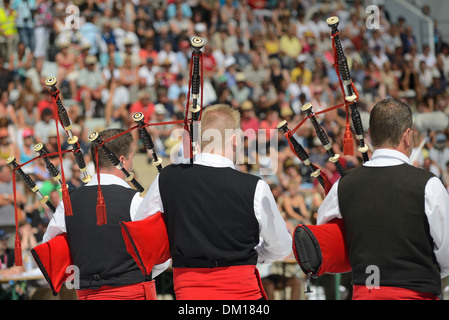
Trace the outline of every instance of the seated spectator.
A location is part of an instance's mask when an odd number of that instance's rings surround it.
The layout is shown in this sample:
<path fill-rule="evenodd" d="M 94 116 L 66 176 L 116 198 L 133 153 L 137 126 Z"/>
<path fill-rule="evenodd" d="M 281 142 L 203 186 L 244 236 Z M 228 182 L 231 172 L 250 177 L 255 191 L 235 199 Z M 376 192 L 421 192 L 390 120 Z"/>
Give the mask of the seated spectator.
<path fill-rule="evenodd" d="M 0 228 L 8 232 L 15 232 L 15 206 L 13 190 L 12 170 L 8 165 L 4 164 L 0 164 Z M 24 219 L 24 215 L 23 206 L 26 202 L 26 198 L 20 192 L 16 190 L 16 197 L 19 221 Z"/>
<path fill-rule="evenodd" d="M 56 77 L 60 86 L 66 81 L 68 82 L 72 99 L 76 97 L 77 93 L 77 85 L 76 81 L 78 77 L 78 71 L 77 60 L 76 56 L 72 51 L 71 42 L 67 40 L 63 40 L 58 43 L 60 50 L 56 55 L 55 60 L 57 67 L 57 72 Z"/>
<path fill-rule="evenodd" d="M 172 84 L 172 85 L 168 87 L 167 96 L 168 100 L 169 99 L 173 104 L 177 98 L 178 98 L 180 94 L 184 94 L 187 95 L 188 93 L 188 85 L 185 81 L 183 74 L 179 73 L 176 78 L 176 82 Z"/>
<path fill-rule="evenodd" d="M 145 90 L 141 90 L 138 95 L 138 100 L 135 102 L 131 104 L 129 111 L 129 118 L 128 120 L 131 125 L 135 125 L 132 119 L 133 114 L 137 112 L 142 112 L 144 116 L 144 120 L 145 122 L 149 122 L 153 117 L 154 113 L 154 104 L 151 100 L 150 98 L 150 94 L 146 91 Z"/>
<path fill-rule="evenodd" d="M 15 156 L 16 159 L 19 159 L 20 155 L 17 152 L 17 147 L 16 143 L 13 143 L 13 142 L 10 135 L 8 131 L 8 123 L 6 118 L 0 118 L 0 165 L 4 165 L 6 164 L 6 160 L 11 156 Z"/>
<path fill-rule="evenodd" d="M 146 63 L 140 67 L 138 71 L 139 81 L 139 86 L 142 87 L 152 87 L 155 85 L 156 81 L 156 74 L 160 71 L 160 67 L 156 64 L 155 65 L 155 61 L 153 57 L 150 56 L 146 58 Z"/>
<path fill-rule="evenodd" d="M 55 122 L 53 114 L 52 109 L 46 108 L 42 111 L 41 120 L 37 122 L 34 128 L 35 128 L 35 135 L 36 143 L 41 143 L 45 145 L 48 143 L 49 139 L 48 140 L 50 133 L 51 132 L 55 130 Z"/>
<path fill-rule="evenodd" d="M 91 55 L 86 58 L 86 67 L 80 71 L 77 83 L 78 83 L 80 96 L 84 109 L 84 113 L 88 118 L 93 116 L 96 107 L 95 103 L 101 100 L 101 96 L 102 90 L 106 84 L 103 76 L 101 72 L 97 67 L 97 58 Z"/>
<path fill-rule="evenodd" d="M 240 72 L 236 74 L 236 85 L 230 88 L 232 94 L 237 103 L 240 104 L 247 100 L 251 99 L 251 91 L 250 87 L 246 84 L 246 77 L 244 73 Z"/>
<path fill-rule="evenodd" d="M 9 276 L 21 273 L 25 271 L 24 266 L 15 266 L 15 254 L 14 249 L 8 246 L 8 241 L 10 237 L 8 231 L 7 233 L 4 229 L 0 229 L 0 276 Z M 3 297 L 4 291 L 2 288 L 0 288 L 0 292 Z"/>

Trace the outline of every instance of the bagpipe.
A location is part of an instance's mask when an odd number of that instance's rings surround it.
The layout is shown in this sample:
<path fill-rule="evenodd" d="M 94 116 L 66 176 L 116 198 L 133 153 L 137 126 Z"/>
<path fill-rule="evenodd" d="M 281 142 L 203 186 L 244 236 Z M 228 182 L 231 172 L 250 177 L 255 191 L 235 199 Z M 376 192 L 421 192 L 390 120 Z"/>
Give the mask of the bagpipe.
<path fill-rule="evenodd" d="M 326 21 L 331 30 L 332 47 L 334 59 L 334 67 L 339 80 L 339 85 L 344 97 L 344 102 L 314 114 L 312 105 L 309 101 L 300 108 L 307 115 L 294 129 L 290 130 L 287 125 L 287 121 L 283 121 L 276 127 L 282 131 L 287 140 L 292 151 L 311 171 L 311 176 L 317 179 L 327 195 L 332 186 L 324 172 L 311 162 L 306 150 L 294 137 L 294 133 L 310 118 L 317 136 L 329 156 L 329 161 L 334 163 L 341 178 L 345 176 L 346 172 L 340 161 L 340 155 L 334 152 L 331 141 L 315 116 L 345 106 L 346 116 L 346 122 L 343 143 L 343 149 L 344 155 L 354 155 L 354 146 L 350 120 L 351 119 L 354 132 L 359 144 L 357 150 L 361 153 L 363 162 L 369 161 L 368 152 L 368 147 L 364 140 L 364 131 L 360 115 L 356 105 L 359 96 L 356 88 L 352 81 L 347 61 L 341 42 L 338 29 L 339 21 L 338 17 L 330 17 Z M 307 276 L 306 292 L 310 292 L 309 283 L 310 279 L 324 274 L 343 273 L 351 271 L 343 221 L 338 218 L 321 225 L 308 225 L 300 224 L 294 230 L 292 247 L 295 258 L 302 270 Z"/>
<path fill-rule="evenodd" d="M 159 173 L 163 170 L 162 159 L 156 153 L 154 142 L 146 127 L 153 126 L 183 123 L 188 136 L 183 138 L 184 154 L 193 161 L 198 139 L 198 124 L 201 118 L 202 106 L 202 64 L 200 65 L 202 54 L 201 50 L 205 41 L 199 37 L 192 37 L 191 44 L 193 49 L 190 70 L 189 93 L 192 92 L 193 106 L 190 110 L 190 93 L 187 100 L 185 116 L 185 120 L 181 120 L 153 123 L 145 122 L 144 115 L 140 112 L 133 114 L 132 118 L 136 125 L 116 135 L 104 140 L 99 139 L 99 133 L 94 131 L 89 136 L 89 141 L 94 145 L 97 174 L 98 186 L 96 211 L 97 217 L 97 225 L 101 226 L 107 223 L 106 207 L 101 189 L 100 173 L 98 163 L 98 152 L 103 152 L 110 163 L 123 172 L 126 180 L 143 198 L 147 191 L 136 179 L 133 172 L 128 172 L 118 157 L 108 148 L 107 143 L 112 140 L 133 130 L 138 130 L 145 146 L 153 159 L 152 163 L 157 169 Z M 143 220 L 137 221 L 120 222 L 122 234 L 127 250 L 134 259 L 146 278 L 149 275 L 154 265 L 167 261 L 170 257 L 167 232 L 165 226 L 164 216 L 159 212 Z M 72 264 L 69 247 L 67 234 L 63 233 L 46 242 L 34 247 L 31 251 L 36 262 L 55 295 L 59 292 L 63 282 L 70 276 L 65 270 Z M 54 105 L 56 115 L 69 136 L 68 143 L 73 146 L 71 150 L 61 151 L 58 131 L 58 152 L 61 159 L 64 152 L 73 152 L 80 169 L 85 167 L 84 160 L 76 137 L 72 134 L 70 120 L 59 96 L 59 91 L 56 87 L 56 79 L 52 77 L 45 81 L 50 91 Z M 39 154 L 39 158 L 43 158 L 52 178 L 57 181 L 62 189 L 64 205 L 66 215 L 72 214 L 69 194 L 64 199 L 65 180 L 62 167 L 60 175 L 47 157 L 51 155 L 46 153 L 44 146 L 39 145 L 34 148 Z M 87 182 L 92 178 L 84 171 L 84 177 L 83 182 Z M 21 176 L 25 177 L 23 172 L 18 165 L 16 169 Z M 22 264 L 21 258 L 16 260 L 18 266 Z M 22 255 L 18 245 L 16 253 Z M 28 176 L 25 181 L 32 181 Z M 20 240 L 17 233 L 17 238 L 20 246 Z"/>

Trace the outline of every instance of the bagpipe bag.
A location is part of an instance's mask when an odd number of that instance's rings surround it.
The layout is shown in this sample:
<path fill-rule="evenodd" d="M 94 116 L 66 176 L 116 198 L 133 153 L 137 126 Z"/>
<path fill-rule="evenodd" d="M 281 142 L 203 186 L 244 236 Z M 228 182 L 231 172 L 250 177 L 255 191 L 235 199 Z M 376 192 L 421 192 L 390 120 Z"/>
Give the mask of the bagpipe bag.
<path fill-rule="evenodd" d="M 300 224 L 295 228 L 293 236 L 293 250 L 295 257 L 303 272 L 317 276 L 329 273 L 343 273 L 351 271 L 346 243 L 344 227 L 342 219 L 335 219 L 325 224 L 319 225 L 308 225 Z"/>
<path fill-rule="evenodd" d="M 128 252 L 130 253 L 145 276 L 148 276 L 155 265 L 160 264 L 168 260 L 170 257 L 169 245 L 167 232 L 163 214 L 159 212 L 142 220 L 137 221 L 121 222 L 122 233 L 126 246 Z"/>
<path fill-rule="evenodd" d="M 32 256 L 35 260 L 37 265 L 41 271 L 49 285 L 54 295 L 57 295 L 61 289 L 63 283 L 66 281 L 70 274 L 66 272 L 68 267 L 72 264 L 72 259 L 70 253 L 67 235 L 67 233 L 62 233 L 47 242 L 41 244 L 31 249 Z"/>

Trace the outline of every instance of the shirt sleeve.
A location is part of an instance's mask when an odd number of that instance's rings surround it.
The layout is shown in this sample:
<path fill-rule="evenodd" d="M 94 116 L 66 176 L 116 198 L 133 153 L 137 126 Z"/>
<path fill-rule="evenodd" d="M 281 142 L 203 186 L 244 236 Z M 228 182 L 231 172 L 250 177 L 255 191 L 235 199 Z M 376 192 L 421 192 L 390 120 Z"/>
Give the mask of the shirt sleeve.
<path fill-rule="evenodd" d="M 138 220 L 142 220 L 158 212 L 163 212 L 162 200 L 160 194 L 159 189 L 159 185 L 158 181 L 159 179 L 159 175 L 157 175 L 145 196 L 142 201 L 136 213 L 131 219 L 135 221 Z"/>
<path fill-rule="evenodd" d="M 160 197 L 159 195 L 158 180 L 157 176 L 144 198 L 140 197 L 139 193 L 136 193 L 132 201 L 130 210 L 131 220 L 135 221 L 144 219 L 147 217 L 160 211 L 158 206 L 153 203 L 154 199 L 156 195 Z M 154 265 L 152 271 L 152 277 L 154 278 L 160 274 L 168 268 L 172 259 L 169 259 L 162 264 Z M 148 207 L 149 203 L 153 206 Z M 149 195 L 151 191 L 153 195 Z M 162 207 L 162 205 L 159 206 Z"/>
<path fill-rule="evenodd" d="M 430 234 L 432 236 L 434 243 L 434 252 L 438 263 L 440 267 L 441 279 L 449 275 L 449 215 L 449 195 L 443 184 L 441 182 L 437 177 L 433 177 L 427 182 L 425 189 L 425 211 L 429 222 Z"/>
<path fill-rule="evenodd" d="M 60 201 L 59 205 L 57 207 L 53 216 L 48 225 L 42 241 L 44 243 L 52 239 L 58 235 L 66 232 L 65 214 L 63 201 Z"/>
<path fill-rule="evenodd" d="M 324 224 L 336 218 L 342 218 L 339 206 L 338 195 L 338 186 L 340 180 L 336 181 L 318 209 L 317 224 L 318 225 Z"/>
<path fill-rule="evenodd" d="M 279 211 L 275 200 L 267 183 L 260 179 L 256 187 L 254 202 L 254 209 L 256 218 L 259 224 L 259 230 L 260 242 L 255 248 L 258 253 L 258 263 L 269 263 L 284 258 L 290 254 L 292 249 L 292 239 L 285 222 Z"/>

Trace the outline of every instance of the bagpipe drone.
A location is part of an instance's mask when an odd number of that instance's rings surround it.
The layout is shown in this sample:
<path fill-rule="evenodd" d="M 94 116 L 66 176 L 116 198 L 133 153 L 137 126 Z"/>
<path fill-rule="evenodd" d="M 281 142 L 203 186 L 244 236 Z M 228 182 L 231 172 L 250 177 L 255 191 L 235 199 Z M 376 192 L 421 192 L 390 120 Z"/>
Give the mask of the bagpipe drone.
<path fill-rule="evenodd" d="M 154 143 L 146 128 L 148 126 L 152 126 L 183 123 L 189 137 L 183 137 L 184 153 L 193 162 L 198 136 L 198 123 L 201 119 L 202 105 L 202 77 L 201 50 L 204 44 L 204 39 L 194 36 L 191 41 L 192 49 L 192 59 L 190 65 L 190 74 L 189 93 L 192 92 L 193 106 L 190 110 L 190 93 L 187 100 L 185 116 L 184 120 L 155 123 L 145 123 L 144 115 L 139 112 L 131 116 L 136 125 L 104 141 L 100 139 L 98 132 L 92 132 L 89 136 L 89 140 L 95 147 L 95 159 L 98 164 L 98 152 L 103 152 L 108 160 L 118 169 L 124 173 L 126 180 L 143 198 L 147 190 L 136 179 L 133 173 L 126 170 L 117 156 L 111 152 L 107 145 L 108 142 L 132 130 L 138 130 L 143 141 L 153 160 L 152 163 L 160 173 L 162 169 L 162 159 L 157 155 Z M 165 262 L 170 258 L 168 239 L 163 215 L 159 212 L 143 220 L 137 221 L 121 222 L 121 229 L 127 250 L 135 260 L 145 277 L 150 276 L 153 265 Z M 62 284 L 69 276 L 66 272 L 66 268 L 71 265 L 72 260 L 70 256 L 67 234 L 63 233 L 49 241 L 34 247 L 31 251 L 36 262 L 55 295 L 59 292 Z M 78 138 L 71 133 L 71 124 L 59 95 L 59 91 L 56 87 L 56 78 L 50 77 L 45 80 L 51 94 L 56 113 L 55 120 L 59 120 L 69 136 L 68 143 L 72 146 L 71 150 L 61 151 L 58 130 L 58 154 L 61 159 L 64 152 L 72 152 L 80 168 L 86 168 L 78 142 Z M 59 174 L 48 158 L 51 154 L 46 153 L 44 146 L 36 145 L 34 150 L 39 153 L 39 158 L 43 158 L 52 178 L 59 183 L 63 194 L 63 201 L 66 215 L 72 215 L 71 207 L 63 170 Z M 98 228 L 107 223 L 107 216 L 106 207 L 101 189 L 99 169 L 97 164 L 97 172 L 98 186 L 96 210 Z M 12 159 L 11 163 L 32 190 L 38 191 L 31 182 L 31 178 L 26 175 Z M 22 265 L 20 245 L 20 239 L 17 232 L 16 239 L 16 256 L 20 255 L 20 259 L 15 260 L 17 265 Z M 83 182 L 87 183 L 91 178 L 85 170 L 80 170 L 84 173 Z M 42 197 L 42 202 L 51 205 L 46 197 Z M 51 211 L 55 211 L 53 205 Z"/>
<path fill-rule="evenodd" d="M 311 277 L 316 277 L 324 274 L 343 273 L 351 271 L 343 221 L 338 218 L 321 225 L 307 225 L 301 224 L 296 227 L 293 234 L 293 251 L 296 259 L 302 270 L 307 276 L 308 283 Z M 319 114 L 345 106 L 346 116 L 346 123 L 343 144 L 344 155 L 354 155 L 353 134 L 351 130 L 350 117 L 354 129 L 355 135 L 359 143 L 357 150 L 361 153 L 363 162 L 368 161 L 368 147 L 364 140 L 364 132 L 360 115 L 356 105 L 359 95 L 352 81 L 348 65 L 341 42 L 338 29 L 339 21 L 338 17 L 330 17 L 326 21 L 331 30 L 332 47 L 334 56 L 334 67 L 338 76 L 340 88 L 344 97 L 344 102 L 339 105 L 320 111 Z M 294 129 L 290 130 L 286 121 L 279 123 L 278 129 L 282 131 L 289 143 L 290 147 L 295 154 L 311 171 L 311 176 L 317 179 L 327 195 L 332 186 L 324 172 L 311 163 L 307 152 L 295 138 L 294 134 L 304 122 L 310 119 L 321 143 L 329 155 L 329 161 L 333 162 L 342 179 L 346 173 L 339 159 L 340 155 L 333 152 L 332 143 L 324 130 L 320 125 L 313 110 L 313 105 L 309 102 L 302 106 L 301 110 L 306 114 L 306 118 L 299 123 Z M 307 284 L 306 292 L 311 292 Z"/>

